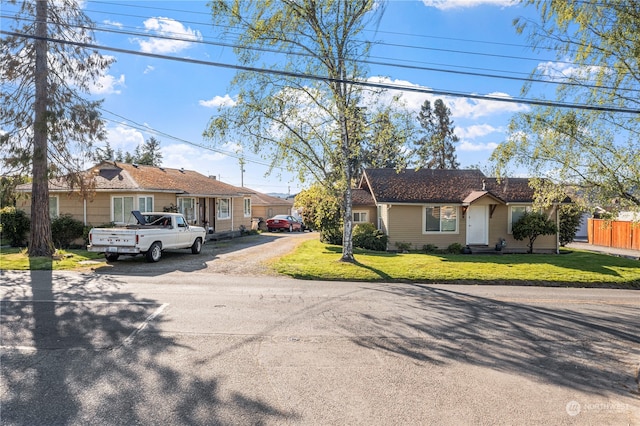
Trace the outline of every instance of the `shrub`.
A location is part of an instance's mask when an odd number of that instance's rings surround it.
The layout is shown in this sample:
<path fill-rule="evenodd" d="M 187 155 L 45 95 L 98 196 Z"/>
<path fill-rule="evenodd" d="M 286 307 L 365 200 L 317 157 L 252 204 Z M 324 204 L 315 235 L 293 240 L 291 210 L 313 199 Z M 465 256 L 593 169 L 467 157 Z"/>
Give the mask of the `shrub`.
<path fill-rule="evenodd" d="M 407 252 L 412 248 L 411 243 L 403 242 L 396 242 L 395 245 L 401 253 L 402 252 Z"/>
<path fill-rule="evenodd" d="M 422 248 L 423 251 L 428 254 L 430 253 L 434 253 L 438 252 L 438 247 L 432 244 L 424 244 Z"/>
<path fill-rule="evenodd" d="M 324 228 L 320 230 L 320 241 L 324 243 L 336 245 L 343 245 L 343 230 L 341 226 L 336 228 L 337 227 Z"/>
<path fill-rule="evenodd" d="M 560 245 L 564 247 L 567 244 L 573 241 L 580 226 L 583 211 L 577 206 L 573 204 L 568 205 L 564 205 L 560 207 L 560 215 L 559 219 L 560 223 L 559 234 Z"/>
<path fill-rule="evenodd" d="M 295 206 L 302 210 L 302 214 L 303 222 L 308 226 L 320 232 L 320 240 L 325 243 L 337 245 L 342 245 L 343 233 L 341 200 L 335 193 L 324 187 L 319 184 L 314 184 L 311 188 L 302 191 L 295 197 Z"/>
<path fill-rule="evenodd" d="M 12 247 L 26 246 L 25 237 L 30 228 L 30 219 L 24 211 L 15 209 L 15 207 L 6 207 L 0 210 L 0 222 L 2 226 L 2 236 L 10 241 Z"/>
<path fill-rule="evenodd" d="M 75 240 L 83 237 L 84 230 L 84 226 L 82 222 L 74 218 L 69 214 L 64 214 L 54 218 L 51 222 L 51 227 L 52 237 L 54 244 L 57 248 L 69 248 L 73 242 Z"/>
<path fill-rule="evenodd" d="M 387 247 L 388 237 L 383 232 L 379 230 L 371 223 L 363 223 L 355 226 L 352 238 L 353 242 L 353 246 L 369 250 L 380 251 L 385 251 Z"/>
<path fill-rule="evenodd" d="M 461 244 L 457 243 L 452 243 L 447 247 L 446 252 L 452 254 L 460 254 L 462 253 L 464 248 Z"/>
<path fill-rule="evenodd" d="M 528 253 L 533 253 L 533 246 L 534 242 L 538 236 L 555 234 L 557 231 L 557 225 L 551 220 L 542 212 L 526 212 L 518 221 L 513 224 L 512 229 L 513 237 L 517 240 L 523 240 L 528 238 Z"/>

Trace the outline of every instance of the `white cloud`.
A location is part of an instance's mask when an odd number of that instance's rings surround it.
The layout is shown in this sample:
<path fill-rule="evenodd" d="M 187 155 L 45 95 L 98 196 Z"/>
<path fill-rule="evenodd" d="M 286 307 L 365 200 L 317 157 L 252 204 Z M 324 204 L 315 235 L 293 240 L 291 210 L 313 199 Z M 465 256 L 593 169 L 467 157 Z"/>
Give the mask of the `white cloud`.
<path fill-rule="evenodd" d="M 456 149 L 460 151 L 469 151 L 473 152 L 482 151 L 493 151 L 499 144 L 494 142 L 484 143 L 473 143 L 469 141 L 462 141 L 458 146 L 457 144 Z"/>
<path fill-rule="evenodd" d="M 150 65 L 148 65 L 143 72 L 144 74 L 148 74 L 154 71 L 155 69 L 156 68 Z"/>
<path fill-rule="evenodd" d="M 119 125 L 115 127 L 111 127 L 107 129 L 107 140 L 114 151 L 122 150 L 124 152 L 129 152 L 133 153 L 136 147 L 144 143 L 144 135 L 138 130 L 130 128 L 124 125 Z"/>
<path fill-rule="evenodd" d="M 482 124 L 478 125 L 473 125 L 466 127 L 455 127 L 455 134 L 461 139 L 473 139 L 485 136 L 492 133 L 503 132 L 505 129 L 495 127 L 491 125 L 487 124 Z"/>
<path fill-rule="evenodd" d="M 409 91 L 402 92 L 402 90 L 389 89 L 385 95 L 386 99 L 390 99 L 394 96 L 401 94 L 408 110 L 418 113 L 426 100 L 429 100 L 432 104 L 437 99 L 442 99 L 446 105 L 450 108 L 452 118 L 469 118 L 476 119 L 482 117 L 506 113 L 511 114 L 526 111 L 529 109 L 526 105 L 518 103 L 460 97 L 456 97 Z M 402 80 L 392 80 L 386 77 L 377 76 L 368 78 L 369 82 L 408 88 L 421 88 L 427 90 L 430 88 Z M 513 97 L 505 93 L 496 92 L 485 95 L 490 97 L 510 99 Z"/>
<path fill-rule="evenodd" d="M 222 166 L 231 161 L 238 161 L 234 158 L 231 158 L 226 154 L 209 150 L 205 150 L 199 147 L 187 144 L 174 144 L 161 147 L 162 159 L 162 163 L 168 167 L 175 168 L 182 168 L 199 171 L 200 173 L 207 174 L 216 173 Z M 237 153 L 241 151 L 241 147 L 234 143 L 228 143 L 219 148 L 224 151 Z"/>
<path fill-rule="evenodd" d="M 452 117 L 457 118 L 470 118 L 475 119 L 483 117 L 506 113 L 511 114 L 530 110 L 528 106 L 524 104 L 472 98 L 449 98 L 449 106 L 452 112 Z M 509 99 L 513 98 L 509 95 L 504 93 L 494 92 L 486 96 Z"/>
<path fill-rule="evenodd" d="M 103 75 L 90 85 L 90 93 L 103 95 L 108 94 L 119 94 L 122 92 L 117 88 L 125 86 L 125 76 L 121 75 L 117 78 L 111 75 Z"/>
<path fill-rule="evenodd" d="M 555 62 L 549 61 L 538 64 L 537 69 L 539 73 L 553 81 L 566 81 L 570 79 L 578 79 L 583 80 L 590 79 L 603 69 L 603 67 L 597 66 L 576 66 L 567 62 Z"/>
<path fill-rule="evenodd" d="M 223 97 L 219 96 L 215 96 L 209 100 L 200 100 L 199 103 L 200 105 L 208 108 L 219 107 L 225 107 L 227 106 L 232 107 L 236 105 L 236 101 L 227 94 Z"/>
<path fill-rule="evenodd" d="M 118 28 L 123 28 L 123 24 L 122 23 L 109 20 L 103 20 L 103 24 L 110 26 L 111 26 Z"/>
<path fill-rule="evenodd" d="M 508 7 L 516 5 L 520 0 L 422 0 L 423 4 L 428 7 L 433 7 L 442 10 L 446 10 L 468 8 L 485 5 L 504 7 Z"/>
<path fill-rule="evenodd" d="M 155 18 L 150 18 L 144 21 L 144 26 L 147 32 L 169 38 L 134 39 L 138 43 L 142 52 L 149 53 L 157 53 L 161 54 L 178 52 L 187 48 L 193 43 L 190 42 L 202 40 L 202 36 L 200 32 L 184 26 L 181 22 L 168 18 L 159 17 Z"/>

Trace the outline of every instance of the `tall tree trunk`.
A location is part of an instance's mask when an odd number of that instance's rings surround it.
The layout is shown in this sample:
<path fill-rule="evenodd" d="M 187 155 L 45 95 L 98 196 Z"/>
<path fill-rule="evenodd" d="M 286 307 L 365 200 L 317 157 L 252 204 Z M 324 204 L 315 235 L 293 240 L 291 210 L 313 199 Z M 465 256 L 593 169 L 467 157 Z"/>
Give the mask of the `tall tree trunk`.
<path fill-rule="evenodd" d="M 343 229 L 343 247 L 341 261 L 348 262 L 355 262 L 353 251 L 352 232 L 352 199 L 351 182 L 353 175 L 353 167 L 352 154 L 349 147 L 349 135 L 347 123 L 346 113 L 342 112 L 340 119 L 342 125 L 341 146 L 344 164 L 344 169 L 346 185 L 344 193 L 344 206 Z"/>
<path fill-rule="evenodd" d="M 47 29 L 47 18 L 48 12 L 47 0 L 37 0 L 36 5 L 36 39 L 34 43 L 36 56 L 35 67 L 35 102 L 33 138 L 34 147 L 33 156 L 33 175 L 32 194 L 31 223 L 28 256 L 53 256 L 54 250 L 49 213 L 48 166 L 47 150 L 48 137 L 47 124 L 48 88 L 47 84 L 48 74 L 47 52 L 48 48 L 46 38 L 48 34 Z"/>

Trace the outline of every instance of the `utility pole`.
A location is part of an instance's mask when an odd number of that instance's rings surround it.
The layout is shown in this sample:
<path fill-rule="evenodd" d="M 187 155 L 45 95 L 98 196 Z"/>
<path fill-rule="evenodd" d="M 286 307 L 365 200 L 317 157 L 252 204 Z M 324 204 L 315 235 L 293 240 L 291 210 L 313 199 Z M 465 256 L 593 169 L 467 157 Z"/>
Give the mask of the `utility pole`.
<path fill-rule="evenodd" d="M 239 161 L 241 173 L 241 186 L 243 189 L 244 185 L 244 173 L 245 171 L 244 166 L 245 162 L 243 158 L 240 158 Z"/>

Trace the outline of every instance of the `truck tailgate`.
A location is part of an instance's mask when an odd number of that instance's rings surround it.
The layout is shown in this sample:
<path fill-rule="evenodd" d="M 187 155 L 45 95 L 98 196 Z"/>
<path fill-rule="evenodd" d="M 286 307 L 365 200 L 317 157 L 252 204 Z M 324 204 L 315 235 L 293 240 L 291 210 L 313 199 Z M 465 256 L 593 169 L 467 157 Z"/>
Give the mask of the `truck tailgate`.
<path fill-rule="evenodd" d="M 131 230 L 115 229 L 111 230 L 107 229 L 94 229 L 92 232 L 91 244 L 94 246 L 108 246 L 131 247 L 136 246 L 136 234 L 135 230 Z"/>

